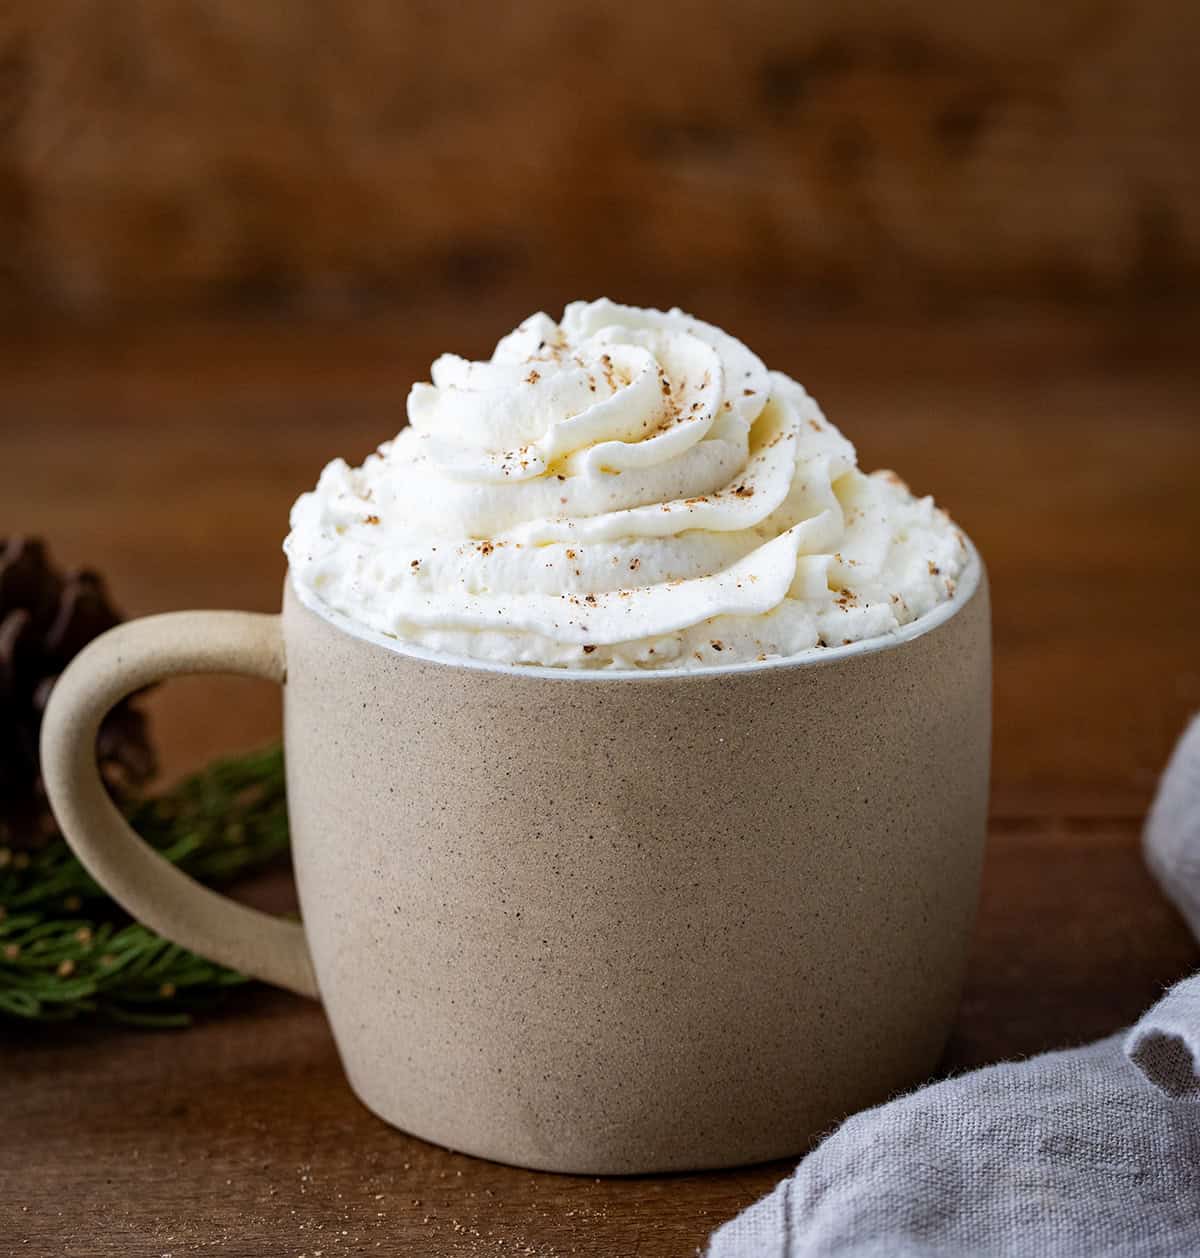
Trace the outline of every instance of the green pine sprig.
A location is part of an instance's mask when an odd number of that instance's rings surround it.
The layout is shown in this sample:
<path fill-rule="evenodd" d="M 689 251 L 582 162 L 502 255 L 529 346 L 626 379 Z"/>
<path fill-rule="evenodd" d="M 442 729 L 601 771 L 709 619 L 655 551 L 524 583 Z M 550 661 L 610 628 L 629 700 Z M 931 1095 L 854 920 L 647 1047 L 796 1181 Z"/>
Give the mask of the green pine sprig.
<path fill-rule="evenodd" d="M 43 1021 L 62 1021 L 90 1014 L 142 1025 L 185 1026 L 197 1011 L 211 1005 L 224 989 L 247 981 L 243 976 L 170 943 L 139 924 L 130 922 L 83 868 L 63 839 L 58 838 L 31 854 L 0 849 L 0 1016 Z M 207 883 L 220 883 L 269 864 L 288 850 L 288 833 L 282 750 L 274 748 L 216 762 L 158 798 L 139 801 L 127 809 L 131 824 L 151 846 L 179 869 Z"/>

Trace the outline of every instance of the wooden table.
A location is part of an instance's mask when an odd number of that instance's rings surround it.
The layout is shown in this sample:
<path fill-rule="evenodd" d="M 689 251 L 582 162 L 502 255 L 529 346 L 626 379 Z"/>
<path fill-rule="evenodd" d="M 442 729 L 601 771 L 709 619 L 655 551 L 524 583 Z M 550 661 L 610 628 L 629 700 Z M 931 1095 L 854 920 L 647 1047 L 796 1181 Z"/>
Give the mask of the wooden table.
<path fill-rule="evenodd" d="M 955 1070 L 1100 1036 L 1121 1027 L 1199 961 L 1196 945 L 1141 868 L 1136 839 L 1154 780 L 1188 714 L 1200 706 L 1200 597 L 1195 550 L 1200 533 L 1200 438 L 1195 320 L 996 316 L 942 327 L 829 322 L 731 299 L 707 311 L 806 382 L 859 445 L 864 464 L 897 466 L 918 489 L 935 488 L 989 558 L 996 603 L 996 726 L 994 807 L 983 900 L 968 986 L 944 1066 Z M 692 1254 L 714 1227 L 771 1187 L 788 1163 L 713 1174 L 598 1181 L 517 1171 L 448 1152 L 394 1132 L 352 1098 L 318 1007 L 259 987 L 239 991 L 218 1014 L 182 1034 L 103 1028 L 3 1028 L 0 1245 L 7 1253 L 68 1256 L 446 1254 L 656 1256 Z M 334 452 L 356 459 L 400 425 L 405 387 L 443 347 L 476 353 L 524 311 L 479 308 L 465 321 L 449 308 L 393 323 L 317 328 L 228 325 L 28 332 L 0 346 L 0 495 L 7 525 L 46 535 L 62 560 L 100 565 L 130 614 L 187 606 L 273 607 L 283 571 L 278 549 L 290 501 Z M 277 730 L 278 696 L 256 683 L 180 681 L 153 697 L 156 725 L 168 774 Z M 249 899 L 278 908 L 289 899 L 287 880 L 274 876 L 245 889 Z"/>

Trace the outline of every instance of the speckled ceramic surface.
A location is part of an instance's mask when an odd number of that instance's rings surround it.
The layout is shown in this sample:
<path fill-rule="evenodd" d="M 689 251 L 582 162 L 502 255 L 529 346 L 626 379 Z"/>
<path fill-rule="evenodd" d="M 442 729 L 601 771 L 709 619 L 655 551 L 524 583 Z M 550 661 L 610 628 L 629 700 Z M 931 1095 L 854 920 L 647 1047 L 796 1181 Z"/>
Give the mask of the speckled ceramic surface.
<path fill-rule="evenodd" d="M 986 582 L 976 564 L 951 613 L 908 641 L 773 666 L 628 678 L 488 669 L 422 659 L 349 633 L 303 606 L 289 590 L 282 621 L 288 679 L 284 690 L 291 827 L 308 951 L 296 927 L 271 923 L 278 933 L 253 950 L 254 917 L 144 864 L 145 850 L 83 791 L 88 726 L 120 692 L 166 672 L 224 666 L 270 672 L 270 660 L 204 653 L 204 613 L 189 625 L 160 617 L 137 643 L 138 623 L 109 637 L 125 636 L 123 661 L 82 656 L 56 692 L 47 718 L 48 773 L 55 808 L 85 862 L 139 916 L 188 945 L 302 991 L 312 991 L 309 952 L 324 1002 L 354 1091 L 383 1118 L 428 1140 L 482 1156 L 542 1169 L 610 1174 L 735 1165 L 799 1152 L 835 1120 L 925 1076 L 934 1066 L 953 1018 L 976 902 L 989 789 L 990 647 Z M 169 622 L 200 636 L 200 646 L 166 646 Z"/>

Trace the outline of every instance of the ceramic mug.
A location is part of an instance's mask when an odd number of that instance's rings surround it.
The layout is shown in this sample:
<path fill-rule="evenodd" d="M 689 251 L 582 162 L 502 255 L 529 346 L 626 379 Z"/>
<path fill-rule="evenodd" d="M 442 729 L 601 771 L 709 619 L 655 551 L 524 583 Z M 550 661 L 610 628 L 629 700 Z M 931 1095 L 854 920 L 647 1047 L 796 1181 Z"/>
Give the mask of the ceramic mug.
<path fill-rule="evenodd" d="M 404 1130 L 451 1148 L 531 1168 L 600 1174 L 700 1169 L 795 1155 L 838 1119 L 926 1076 L 936 1063 L 957 1006 L 977 897 L 989 783 L 990 633 L 986 577 L 974 551 L 954 598 L 893 636 L 788 659 L 675 672 L 607 673 L 486 665 L 411 649 L 304 605 L 288 583 L 281 616 L 188 611 L 118 626 L 83 651 L 57 682 L 44 719 L 45 785 L 62 830 L 89 871 L 134 917 L 189 949 L 324 1003 L 351 1086 L 370 1109 Z M 106 711 L 128 693 L 177 673 L 238 672 L 282 683 L 292 851 L 304 926 L 243 907 L 191 881 L 138 840 L 107 796 L 94 761 L 95 734 Z"/>

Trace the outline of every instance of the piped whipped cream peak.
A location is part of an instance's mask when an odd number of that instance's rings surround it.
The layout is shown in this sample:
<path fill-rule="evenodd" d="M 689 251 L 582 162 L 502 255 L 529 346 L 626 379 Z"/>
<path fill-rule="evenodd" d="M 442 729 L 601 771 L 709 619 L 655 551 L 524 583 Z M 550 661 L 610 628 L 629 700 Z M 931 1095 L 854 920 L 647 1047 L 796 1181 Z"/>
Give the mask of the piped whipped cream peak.
<path fill-rule="evenodd" d="M 340 613 L 361 626 L 437 652 L 503 663 L 588 668 L 698 667 L 787 656 L 886 635 L 952 597 L 968 556 L 963 536 L 929 498 L 916 498 L 892 472 L 861 473 L 854 449 L 797 382 L 768 368 L 738 339 L 677 309 L 664 312 L 601 301 L 571 303 L 559 322 L 537 313 L 501 340 L 487 363 L 444 354 L 408 395 L 408 426 L 357 469 L 336 458 L 293 507 L 286 547 L 294 586 L 305 601 Z"/>

